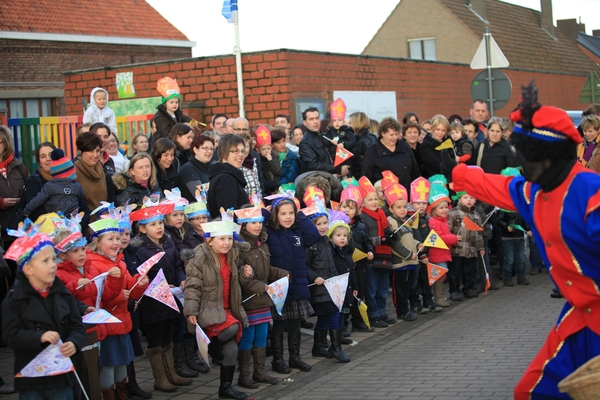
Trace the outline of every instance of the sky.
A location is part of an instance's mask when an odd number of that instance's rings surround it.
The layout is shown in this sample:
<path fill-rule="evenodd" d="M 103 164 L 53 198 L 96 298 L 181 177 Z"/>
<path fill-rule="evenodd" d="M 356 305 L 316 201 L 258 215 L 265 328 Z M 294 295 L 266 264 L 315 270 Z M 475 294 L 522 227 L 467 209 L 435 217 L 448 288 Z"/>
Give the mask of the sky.
<path fill-rule="evenodd" d="M 396 6 L 400 0 L 238 0 L 239 12 L 240 46 L 243 52 L 250 52 L 282 48 L 354 54 L 360 54 L 371 39 Z M 235 43 L 233 25 L 228 23 L 221 13 L 223 0 L 145 0 L 150 4 L 192 41 L 196 42 L 193 52 L 194 57 L 231 54 Z M 593 29 L 600 29 L 600 0 L 553 0 L 553 20 L 573 18 L 580 19 L 586 26 L 586 33 L 591 35 Z M 504 0 L 508 2 L 540 11 L 540 0 Z"/>

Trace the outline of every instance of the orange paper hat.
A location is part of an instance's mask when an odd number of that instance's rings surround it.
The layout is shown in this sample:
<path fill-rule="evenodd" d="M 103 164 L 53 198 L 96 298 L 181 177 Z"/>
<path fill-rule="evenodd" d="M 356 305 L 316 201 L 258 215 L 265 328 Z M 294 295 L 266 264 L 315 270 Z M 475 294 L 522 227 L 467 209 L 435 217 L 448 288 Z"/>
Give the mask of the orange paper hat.
<path fill-rule="evenodd" d="M 256 143 L 256 148 L 258 149 L 262 146 L 266 144 L 270 144 L 272 143 L 271 139 L 271 135 L 269 130 L 265 125 L 261 125 L 255 130 L 257 145 Z"/>
<path fill-rule="evenodd" d="M 428 180 L 422 177 L 419 177 L 412 182 L 410 186 L 411 193 L 410 198 L 412 202 L 428 202 L 431 184 Z"/>
<path fill-rule="evenodd" d="M 358 184 L 359 182 L 359 190 L 362 197 L 364 199 L 369 193 L 376 192 L 376 190 L 370 180 L 365 176 L 364 176 L 359 179 Z"/>
<path fill-rule="evenodd" d="M 311 206 L 314 202 L 315 198 L 315 196 L 319 198 L 324 202 L 325 201 L 324 194 L 322 190 L 314 186 L 308 186 L 305 190 L 303 198 L 304 203 L 307 207 Z"/>
<path fill-rule="evenodd" d="M 339 119 L 343 120 L 345 119 L 347 107 L 342 99 L 339 98 L 330 104 L 330 114 L 331 120 Z"/>
<path fill-rule="evenodd" d="M 394 204 L 395 201 L 400 200 L 408 200 L 408 194 L 406 188 L 398 183 L 393 183 L 388 185 L 384 191 L 384 194 L 390 207 Z"/>
<path fill-rule="evenodd" d="M 384 192 L 388 186 L 395 183 L 399 183 L 399 179 L 398 178 L 394 173 L 389 170 L 387 170 L 382 172 L 382 179 L 381 183 L 382 189 Z"/>
<path fill-rule="evenodd" d="M 157 90 L 162 96 L 162 102 L 163 104 L 168 100 L 175 97 L 179 98 L 181 100 L 180 92 L 180 88 L 177 83 L 176 80 L 169 77 L 165 77 L 157 80 Z"/>

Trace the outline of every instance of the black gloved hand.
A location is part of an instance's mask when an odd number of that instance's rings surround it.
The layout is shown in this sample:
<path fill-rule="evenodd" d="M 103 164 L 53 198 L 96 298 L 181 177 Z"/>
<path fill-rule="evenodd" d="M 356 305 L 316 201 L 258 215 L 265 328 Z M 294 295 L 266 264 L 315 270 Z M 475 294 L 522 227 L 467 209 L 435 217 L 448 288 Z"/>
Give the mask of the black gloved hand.
<path fill-rule="evenodd" d="M 399 231 L 395 232 L 393 232 L 389 237 L 391 241 L 398 241 L 399 239 Z"/>
<path fill-rule="evenodd" d="M 448 183 L 452 182 L 452 171 L 458 164 L 452 154 L 448 149 L 443 150 L 441 155 L 443 160 L 440 166 L 441 172 L 447 179 Z"/>
<path fill-rule="evenodd" d="M 391 244 L 390 238 L 384 235 L 380 237 L 380 241 L 381 245 L 383 245 L 390 246 Z"/>

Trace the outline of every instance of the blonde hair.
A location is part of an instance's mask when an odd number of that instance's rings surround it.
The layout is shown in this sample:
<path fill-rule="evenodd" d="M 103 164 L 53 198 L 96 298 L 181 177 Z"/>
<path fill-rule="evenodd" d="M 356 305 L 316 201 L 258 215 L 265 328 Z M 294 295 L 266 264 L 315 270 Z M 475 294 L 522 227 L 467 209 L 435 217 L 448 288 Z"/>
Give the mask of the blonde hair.
<path fill-rule="evenodd" d="M 600 117 L 594 114 L 592 114 L 583 118 L 581 125 L 582 130 L 591 129 L 596 130 L 600 130 Z"/>
<path fill-rule="evenodd" d="M 362 130 L 365 129 L 369 130 L 370 126 L 370 120 L 365 113 L 361 112 L 354 112 L 356 113 L 352 113 L 349 117 L 349 120 L 355 133 L 357 133 Z"/>
<path fill-rule="evenodd" d="M 7 126 L 0 125 L 0 140 L 4 145 L 4 151 L 0 156 L 2 161 L 6 160 L 11 154 L 14 155 L 14 146 L 11 131 Z"/>
<path fill-rule="evenodd" d="M 436 114 L 431 120 L 432 129 L 435 129 L 439 124 L 443 125 L 447 132 L 449 132 L 451 127 L 449 122 L 447 118 L 440 114 Z"/>
<path fill-rule="evenodd" d="M 141 153 L 137 153 L 131 158 L 130 162 L 129 169 L 125 174 L 131 178 L 133 178 L 130 173 L 134 166 L 137 162 L 143 159 L 148 159 L 150 163 L 151 169 L 151 173 L 150 177 L 148 181 L 148 188 L 150 189 L 156 187 L 157 182 L 155 165 L 151 157 L 148 153 L 143 152 Z"/>

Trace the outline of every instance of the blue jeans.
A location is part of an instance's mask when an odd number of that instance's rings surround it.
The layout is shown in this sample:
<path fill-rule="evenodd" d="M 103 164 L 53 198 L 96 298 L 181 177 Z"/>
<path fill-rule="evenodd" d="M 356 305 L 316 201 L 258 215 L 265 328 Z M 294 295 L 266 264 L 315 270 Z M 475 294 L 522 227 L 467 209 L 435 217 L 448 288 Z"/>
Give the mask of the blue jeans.
<path fill-rule="evenodd" d="M 504 254 L 503 276 L 503 280 L 511 280 L 513 268 L 514 267 L 517 277 L 525 277 L 525 253 L 524 238 L 511 240 L 503 240 Z"/>
<path fill-rule="evenodd" d="M 365 301 L 368 308 L 368 313 L 369 319 L 379 319 L 386 316 L 386 300 L 388 291 L 390 284 L 390 273 L 385 271 L 381 271 L 372 267 L 365 267 Z"/>
<path fill-rule="evenodd" d="M 541 271 L 544 267 L 542 256 L 535 240 L 532 235 L 532 237 L 528 237 L 528 239 L 530 250 L 529 260 L 531 264 L 533 270 Z"/>
<path fill-rule="evenodd" d="M 47 390 L 39 390 L 23 391 L 19 391 L 19 399 L 22 400 L 73 400 L 73 388 L 69 386 L 61 389 Z"/>
<path fill-rule="evenodd" d="M 251 350 L 253 346 L 256 348 L 265 347 L 267 342 L 268 327 L 269 323 L 265 322 L 260 324 L 250 326 L 246 328 L 243 328 L 242 335 L 239 345 L 240 350 Z"/>

